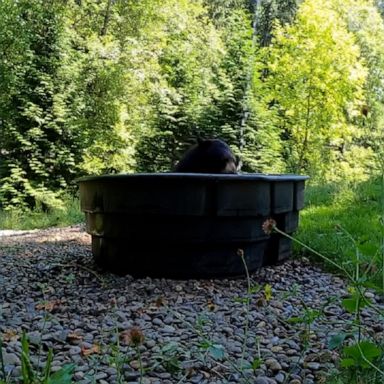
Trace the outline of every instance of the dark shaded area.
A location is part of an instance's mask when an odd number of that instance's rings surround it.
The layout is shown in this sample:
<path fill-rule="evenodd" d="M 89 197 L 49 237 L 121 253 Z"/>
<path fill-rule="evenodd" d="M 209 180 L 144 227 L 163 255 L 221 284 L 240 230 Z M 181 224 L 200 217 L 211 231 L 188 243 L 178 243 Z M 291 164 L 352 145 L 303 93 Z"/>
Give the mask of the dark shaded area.
<path fill-rule="evenodd" d="M 175 168 L 175 172 L 186 173 L 236 173 L 237 171 L 238 162 L 228 145 L 224 142 L 218 139 L 211 139 L 203 140 L 199 139 L 197 143 L 186 152 Z"/>

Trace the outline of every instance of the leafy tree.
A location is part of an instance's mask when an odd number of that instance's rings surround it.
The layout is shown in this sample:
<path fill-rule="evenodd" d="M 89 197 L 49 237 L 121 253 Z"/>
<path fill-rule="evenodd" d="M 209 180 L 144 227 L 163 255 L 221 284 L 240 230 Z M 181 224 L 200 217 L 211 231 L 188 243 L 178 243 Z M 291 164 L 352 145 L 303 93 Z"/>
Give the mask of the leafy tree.
<path fill-rule="evenodd" d="M 207 17 L 206 10 L 199 2 L 177 1 L 171 1 L 157 9 L 159 15 L 164 21 L 162 28 L 163 33 L 156 31 L 157 37 L 160 41 L 158 47 L 158 59 L 159 73 L 152 87 L 151 100 L 153 107 L 153 122 L 147 129 L 137 146 L 138 171 L 163 171 L 170 170 L 176 161 L 189 144 L 191 139 L 204 135 L 210 136 L 215 127 L 205 130 L 206 110 L 212 102 L 213 95 L 220 92 L 214 82 L 215 68 L 219 68 L 223 48 L 219 36 Z"/>
<path fill-rule="evenodd" d="M 335 6 L 345 19 L 349 29 L 355 36 L 361 50 L 361 54 L 365 61 L 365 65 L 368 71 L 367 80 L 365 86 L 365 98 L 362 102 L 357 114 L 353 118 L 353 123 L 359 127 L 359 133 L 351 143 L 346 154 L 348 158 L 345 166 L 352 170 L 360 169 L 361 173 L 369 174 L 370 169 L 375 165 L 373 160 L 375 155 L 380 164 L 382 171 L 384 164 L 384 95 L 383 91 L 384 77 L 384 23 L 373 1 L 369 0 L 349 0 L 347 1 L 336 1 Z"/>
<path fill-rule="evenodd" d="M 118 172 L 170 170 L 186 148 L 198 137 L 221 137 L 242 157 L 244 171 L 281 172 L 285 171 L 304 172 L 319 176 L 340 175 L 346 172 L 360 172 L 373 164 L 373 153 L 382 154 L 383 108 L 383 22 L 373 0 L 308 0 L 304 1 L 210 0 L 81 0 L 16 1 L 2 0 L 0 6 L 0 199 L 1 207 L 61 206 L 61 194 L 79 175 Z"/>
<path fill-rule="evenodd" d="M 241 9 L 235 9 L 226 19 L 219 31 L 225 50 L 220 65 L 214 77 L 214 81 L 219 92 L 215 93 L 211 103 L 206 110 L 203 123 L 203 127 L 206 132 L 215 127 L 215 131 L 211 133 L 221 137 L 231 144 L 235 152 L 241 156 L 244 162 L 245 134 L 247 127 L 251 96 L 250 91 L 251 75 L 252 77 L 255 47 L 252 41 L 252 22 L 251 15 L 247 10 Z"/>
<path fill-rule="evenodd" d="M 70 124 L 73 114 L 80 113 L 82 107 L 77 102 L 77 90 L 71 86 L 71 78 L 75 73 L 72 57 L 66 53 L 68 45 L 65 35 L 65 26 L 64 9 L 59 1 L 50 1 L 48 7 L 47 2 L 38 0 L 32 3 L 23 0 L 16 2 L 5 0 L 0 3 L 1 46 L 5 47 L 0 56 L 1 79 L 0 84 L 0 124 L 2 131 L 0 146 L 2 158 L 0 173 L 0 204 L 4 206 L 34 206 L 39 203 L 48 206 L 60 205 L 58 191 L 67 186 L 74 176 L 79 155 L 76 147 L 81 146 L 79 132 Z"/>
<path fill-rule="evenodd" d="M 85 52 L 82 62 L 82 76 L 78 80 L 83 91 L 84 113 L 79 123 L 84 134 L 84 148 L 81 166 L 82 172 L 96 174 L 114 172 L 132 171 L 135 167 L 134 148 L 139 138 L 147 119 L 151 119 L 149 103 L 149 78 L 155 78 L 157 67 L 153 68 L 153 44 L 147 37 L 155 17 L 156 8 L 158 1 L 152 0 L 138 2 L 131 0 L 119 0 L 117 1 L 85 1 L 72 3 L 69 16 L 73 23 L 72 37 L 75 50 Z"/>
<path fill-rule="evenodd" d="M 232 13 L 237 11 L 241 11 L 252 10 L 252 6 L 253 0 L 203 0 L 204 5 L 207 9 L 209 17 L 218 29 L 225 28 L 228 18 L 230 18 Z"/>
<path fill-rule="evenodd" d="M 252 75 L 255 47 L 252 43 L 252 15 L 242 1 L 230 1 L 218 4 L 213 1 L 206 1 L 207 9 L 195 3 L 195 9 L 188 3 L 183 18 L 192 18 L 187 25 L 189 32 L 184 29 L 181 35 L 179 26 L 176 34 L 168 33 L 176 29 L 168 27 L 168 31 L 165 46 L 159 59 L 162 74 L 161 85 L 155 90 L 153 102 L 155 106 L 155 123 L 149 134 L 144 136 L 138 148 L 139 170 L 159 171 L 171 169 L 174 163 L 197 136 L 210 137 L 220 137 L 228 142 L 236 153 L 241 155 L 245 164 L 244 170 L 253 170 L 251 161 L 252 155 L 251 143 L 243 144 L 248 127 L 246 117 L 249 113 L 251 96 L 248 84 Z M 173 15 L 172 24 L 179 23 Z M 207 10 L 212 22 L 207 17 Z"/>
<path fill-rule="evenodd" d="M 384 1 L 382 0 L 375 0 L 374 3 L 376 6 L 381 15 L 383 15 L 384 13 Z"/>
<path fill-rule="evenodd" d="M 359 57 L 360 51 L 352 34 L 348 32 L 346 23 L 332 7 L 330 2 L 325 3 L 314 0 L 306 0 L 297 12 L 297 18 L 293 24 L 282 26 L 277 24 L 274 30 L 274 38 L 271 45 L 262 50 L 261 54 L 268 57 L 267 69 L 268 75 L 264 82 L 256 79 L 255 85 L 262 98 L 264 108 L 272 110 L 279 128 L 281 144 L 284 150 L 283 155 L 289 171 L 296 172 L 308 172 L 312 175 L 325 175 L 330 166 L 335 166 L 338 155 L 343 151 L 343 147 L 356 133 L 349 119 L 355 114 L 363 96 L 363 87 L 366 75 L 366 71 Z M 262 80 L 262 71 L 259 72 Z"/>
<path fill-rule="evenodd" d="M 256 16 L 256 23 L 255 27 L 259 40 L 260 46 L 265 47 L 270 44 L 273 36 L 273 29 L 276 22 L 279 22 L 281 26 L 292 22 L 296 14 L 297 6 L 300 1 L 296 0 L 288 0 L 284 1 L 272 0 L 263 0 L 265 1 L 256 0 L 252 1 L 252 2 Z"/>

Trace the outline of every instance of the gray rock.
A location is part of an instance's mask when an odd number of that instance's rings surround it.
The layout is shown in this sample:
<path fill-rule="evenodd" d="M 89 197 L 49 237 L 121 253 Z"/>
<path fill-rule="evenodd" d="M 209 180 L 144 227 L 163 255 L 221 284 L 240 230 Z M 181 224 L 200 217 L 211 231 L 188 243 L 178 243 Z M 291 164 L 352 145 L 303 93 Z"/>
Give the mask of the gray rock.
<path fill-rule="evenodd" d="M 276 360 L 272 358 L 270 358 L 266 360 L 265 363 L 268 368 L 274 372 L 282 370 L 281 364 Z"/>
<path fill-rule="evenodd" d="M 28 340 L 30 344 L 38 346 L 39 345 L 40 345 L 42 340 L 42 336 L 40 332 L 38 331 L 32 331 L 34 332 L 29 332 L 27 335 Z"/>
<path fill-rule="evenodd" d="M 20 358 L 14 353 L 10 353 L 6 352 L 4 348 L 2 350 L 3 361 L 5 366 L 16 366 L 21 364 Z"/>
<path fill-rule="evenodd" d="M 280 384 L 284 383 L 285 379 L 285 375 L 284 374 L 280 372 L 281 373 L 278 373 L 275 377 L 275 381 L 279 384 Z"/>
<path fill-rule="evenodd" d="M 81 348 L 78 346 L 72 346 L 69 351 L 69 354 L 72 355 L 77 355 L 81 353 Z"/>
<path fill-rule="evenodd" d="M 308 362 L 306 365 L 309 369 L 314 370 L 318 370 L 322 367 L 321 366 L 319 363 L 315 362 Z"/>
<path fill-rule="evenodd" d="M 259 376 L 261 377 L 257 377 L 254 383 L 255 384 L 269 384 L 269 381 L 267 377 Z"/>
<path fill-rule="evenodd" d="M 168 325 L 163 326 L 160 330 L 160 332 L 165 333 L 175 333 L 176 329 L 175 327 Z"/>
<path fill-rule="evenodd" d="M 108 374 L 105 372 L 100 372 L 98 373 L 94 376 L 95 380 L 99 380 L 104 379 L 108 377 Z"/>

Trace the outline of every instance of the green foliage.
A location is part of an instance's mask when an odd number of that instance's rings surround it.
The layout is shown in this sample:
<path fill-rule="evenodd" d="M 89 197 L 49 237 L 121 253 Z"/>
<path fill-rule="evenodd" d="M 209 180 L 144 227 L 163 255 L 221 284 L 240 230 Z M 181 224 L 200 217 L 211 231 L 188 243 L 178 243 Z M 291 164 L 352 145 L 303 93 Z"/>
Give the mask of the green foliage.
<path fill-rule="evenodd" d="M 168 373 L 175 374 L 181 370 L 181 366 L 180 361 L 183 353 L 181 347 L 175 342 L 170 342 L 163 346 L 162 346 L 160 350 L 154 357 L 156 361 L 155 366 L 159 365 L 158 364 L 163 366 Z"/>
<path fill-rule="evenodd" d="M 369 300 L 365 298 L 363 299 L 357 294 L 355 294 L 350 297 L 342 300 L 342 307 L 346 310 L 351 313 L 353 313 L 357 310 L 359 310 L 365 307 L 369 304 Z"/>
<path fill-rule="evenodd" d="M 297 6 L 300 1 L 294 0 L 278 1 L 280 0 L 265 0 L 263 1 L 254 1 L 253 4 L 257 8 L 253 10 L 257 13 L 257 34 L 260 46 L 265 47 L 270 45 L 273 35 L 274 24 L 278 21 L 282 25 L 291 23 L 297 11 Z"/>
<path fill-rule="evenodd" d="M 363 369 L 372 368 L 369 363 L 373 364 L 374 361 L 382 354 L 380 350 L 374 343 L 367 341 L 363 341 L 343 348 L 343 353 L 345 357 L 341 361 L 341 367 L 345 368 L 353 366 L 357 366 L 363 368 Z"/>
<path fill-rule="evenodd" d="M 76 163 L 79 159 L 77 149 L 81 144 L 77 132 L 68 124 L 70 115 L 79 112 L 74 110 L 77 96 L 74 89 L 69 85 L 73 71 L 71 71 L 72 59 L 66 52 L 68 42 L 65 32 L 65 20 L 61 3 L 53 0 L 48 8 L 44 1 L 26 2 L 3 1 L 0 6 L 0 12 L 2 20 L 0 34 L 5 39 L 0 43 L 8 48 L 0 56 L 0 66 L 3 79 L 0 83 L 0 123 L 2 127 L 2 135 L 0 144 L 1 152 L 4 157 L 1 166 L 0 204 L 8 206 L 32 207 L 39 203 L 49 207 L 61 206 L 58 191 L 68 186 L 75 174 Z M 16 31 L 17 41 L 12 36 L 12 31 Z"/>
<path fill-rule="evenodd" d="M 80 20 L 72 34 L 76 44 L 76 49 L 84 52 L 81 62 L 82 75 L 79 81 L 83 94 L 84 112 L 82 118 L 76 122 L 84 133 L 84 148 L 81 166 L 82 171 L 88 174 L 110 173 L 132 171 L 135 164 L 134 154 L 135 136 L 145 123 L 145 118 L 149 118 L 148 93 L 148 83 L 152 73 L 152 57 L 153 42 L 145 36 L 148 26 L 152 21 L 157 3 L 156 1 L 146 1 L 138 3 L 133 1 L 120 1 L 116 2 L 108 2 L 108 8 L 102 3 L 89 2 L 73 3 L 69 13 L 69 20 Z M 94 18 L 88 16 L 91 11 Z"/>
<path fill-rule="evenodd" d="M 26 384 L 71 384 L 75 366 L 74 364 L 67 364 L 53 374 L 51 372 L 53 357 L 53 352 L 51 348 L 48 352 L 48 355 L 45 363 L 41 370 L 35 370 L 31 362 L 31 358 L 28 339 L 24 331 L 21 338 L 21 345 L 22 349 L 21 353 L 21 383 Z M 20 381 L 14 381 L 6 376 L 5 371 L 4 363 L 2 355 L 2 344 L 0 338 L 0 384 L 6 384 L 19 383 Z"/>
<path fill-rule="evenodd" d="M 301 220 L 299 230 L 296 235 L 299 240 L 324 254 L 339 264 L 345 265 L 353 273 L 357 257 L 367 271 L 366 278 L 370 281 L 381 286 L 382 266 L 381 242 L 383 229 L 380 223 L 382 207 L 381 197 L 383 193 L 382 178 L 373 178 L 370 180 L 359 183 L 346 182 L 335 184 L 313 185 L 309 184 L 306 190 L 306 207 L 301 213 Z M 295 246 L 295 251 L 310 255 L 306 250 L 299 246 Z"/>
<path fill-rule="evenodd" d="M 377 383 L 381 383 L 384 375 L 384 371 L 382 371 L 384 355 L 382 348 L 379 344 L 373 341 L 366 340 L 356 341 L 352 343 L 347 343 L 345 338 L 350 338 L 354 335 L 341 333 L 335 336 L 331 342 L 329 347 L 340 349 L 342 357 L 340 361 L 340 371 L 333 375 L 332 383 L 360 383 L 364 382 Z"/>
<path fill-rule="evenodd" d="M 225 30 L 215 29 L 206 14 L 206 10 L 197 2 L 192 6 L 190 2 L 179 2 L 177 9 L 166 9 L 165 17 L 168 34 L 162 38 L 162 49 L 158 61 L 161 76 L 153 89 L 152 100 L 154 111 L 153 125 L 142 138 L 137 148 L 138 171 L 163 171 L 170 170 L 182 153 L 198 136 L 205 137 L 219 136 L 234 146 L 238 143 L 238 129 L 241 119 L 242 103 L 245 90 L 246 72 L 248 63 L 246 58 L 249 51 L 251 33 L 246 13 L 241 10 L 235 11 L 225 19 Z"/>
<path fill-rule="evenodd" d="M 364 59 L 367 70 L 367 80 L 365 86 L 365 101 L 360 107 L 359 115 L 354 117 L 354 124 L 358 125 L 360 133 L 356 137 L 354 141 L 354 153 L 349 161 L 350 167 L 354 167 L 358 163 L 365 164 L 365 171 L 370 170 L 378 164 L 381 172 L 384 164 L 383 153 L 384 131 L 383 132 L 384 115 L 384 96 L 383 92 L 384 72 L 384 26 L 383 21 L 377 9 L 374 5 L 372 1 L 364 0 L 351 0 L 344 2 L 339 2 L 339 6 L 346 7 L 349 11 L 342 13 L 345 19 L 351 32 L 353 32 L 361 49 L 361 54 Z M 368 161 L 376 157 L 378 162 L 363 162 L 355 156 L 356 150 L 360 150 L 366 157 Z"/>
<path fill-rule="evenodd" d="M 0 183 L 0 205 L 4 211 L 15 207 L 21 210 L 63 208 L 64 192 L 73 190 L 76 177 L 86 174 L 169 171 L 196 137 L 219 137 L 227 141 L 235 153 L 240 155 L 245 172 L 307 172 L 316 180 L 364 179 L 368 173 L 384 169 L 383 140 L 384 104 L 382 86 L 384 79 L 384 24 L 379 12 L 383 3 L 369 0 L 313 0 L 297 1 L 197 0 L 192 2 L 185 0 L 49 1 L 5 0 L 0 3 Z"/>
<path fill-rule="evenodd" d="M 282 142 L 283 155 L 289 171 L 296 172 L 308 172 L 312 175 L 325 174 L 336 161 L 339 149 L 353 138 L 353 128 L 350 126 L 348 116 L 354 113 L 357 103 L 362 96 L 362 87 L 365 81 L 366 71 L 359 57 L 359 49 L 355 42 L 354 37 L 338 13 L 334 11 L 328 2 L 321 5 L 315 0 L 308 0 L 303 3 L 298 11 L 296 20 L 292 25 L 282 26 L 277 24 L 274 30 L 274 38 L 271 45 L 261 51 L 261 60 L 266 63 L 267 77 L 256 85 L 258 90 L 264 95 L 263 104 L 274 111 Z"/>
<path fill-rule="evenodd" d="M 351 257 L 347 262 L 337 259 L 333 259 L 326 255 L 315 250 L 303 242 L 288 235 L 275 226 L 273 230 L 281 235 L 285 236 L 326 263 L 335 267 L 350 285 L 348 288 L 349 296 L 341 301 L 341 306 L 348 312 L 354 315 L 353 321 L 346 321 L 343 329 L 347 330 L 333 336 L 329 342 L 329 348 L 334 349 L 339 349 L 341 353 L 340 369 L 330 381 L 336 383 L 357 383 L 368 382 L 377 383 L 382 382 L 384 375 L 384 352 L 381 338 L 366 329 L 363 317 L 362 310 L 368 307 L 381 318 L 384 314 L 383 310 L 377 302 L 368 298 L 373 294 L 366 289 L 376 289 L 376 292 L 382 294 L 384 290 L 384 272 L 381 268 L 380 274 L 381 280 L 377 284 L 372 275 L 372 267 L 382 268 L 384 264 L 384 254 L 381 245 L 377 249 L 377 261 L 370 260 L 368 265 L 363 257 L 362 250 L 375 248 L 363 246 L 345 229 L 338 225 L 338 229 L 347 237 L 355 252 L 355 257 Z M 305 311 L 303 320 L 299 317 L 294 317 L 289 320 L 295 323 L 301 320 L 308 326 L 321 315 L 322 311 L 306 308 L 304 303 Z M 308 328 L 306 334 L 311 330 Z M 308 336 L 305 341 L 309 341 Z"/>
<path fill-rule="evenodd" d="M 0 229 L 11 229 L 30 230 L 40 228 L 46 228 L 56 226 L 60 227 L 82 223 L 84 220 L 84 216 L 80 209 L 80 205 L 78 199 L 71 196 L 63 196 L 62 201 L 62 208 L 54 208 L 49 210 L 49 212 L 45 211 L 42 207 L 37 207 L 31 210 L 25 211 L 18 209 L 0 210 Z"/>

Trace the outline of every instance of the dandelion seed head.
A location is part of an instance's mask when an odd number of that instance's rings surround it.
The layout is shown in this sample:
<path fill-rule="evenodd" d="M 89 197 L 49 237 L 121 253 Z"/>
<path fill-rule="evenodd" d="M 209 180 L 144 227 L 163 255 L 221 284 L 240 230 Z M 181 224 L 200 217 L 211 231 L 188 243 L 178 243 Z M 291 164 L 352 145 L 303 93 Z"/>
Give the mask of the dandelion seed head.
<path fill-rule="evenodd" d="M 270 218 L 269 217 L 262 225 L 262 229 L 264 232 L 265 233 L 269 235 L 270 234 L 273 232 L 276 226 L 276 221 L 274 219 Z"/>

